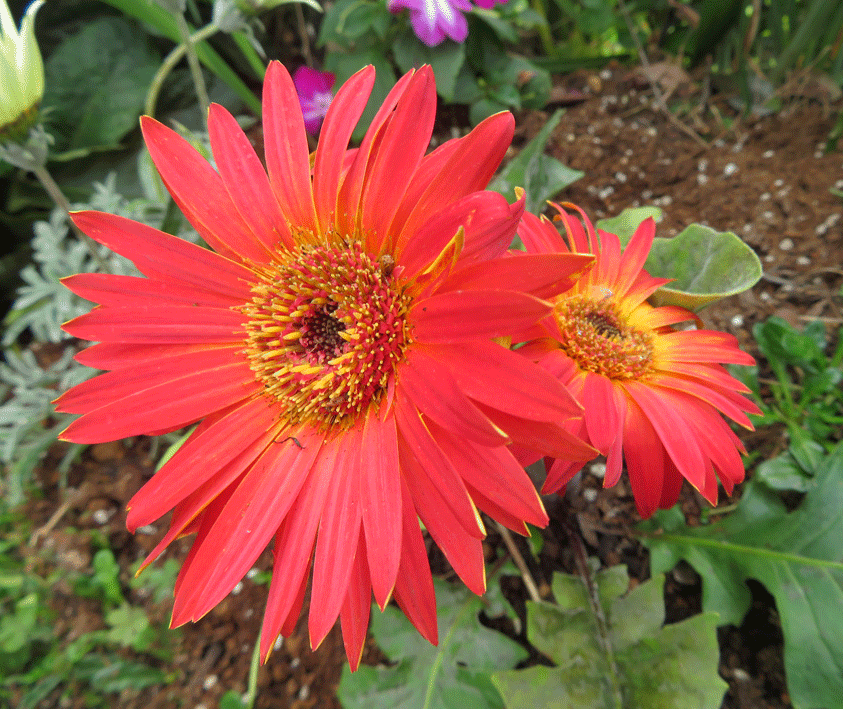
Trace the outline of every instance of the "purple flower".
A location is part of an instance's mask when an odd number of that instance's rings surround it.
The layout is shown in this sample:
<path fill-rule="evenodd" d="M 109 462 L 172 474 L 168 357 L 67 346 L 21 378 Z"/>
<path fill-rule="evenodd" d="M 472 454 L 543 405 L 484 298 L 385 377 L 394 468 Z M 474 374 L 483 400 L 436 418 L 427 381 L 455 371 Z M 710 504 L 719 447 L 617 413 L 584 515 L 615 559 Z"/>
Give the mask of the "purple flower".
<path fill-rule="evenodd" d="M 420 40 L 428 46 L 435 46 L 441 43 L 446 36 L 457 42 L 463 42 L 466 38 L 468 30 L 467 21 L 462 13 L 472 10 L 472 6 L 469 0 L 388 0 L 387 4 L 390 11 L 397 12 L 403 9 L 408 9 L 410 13 L 411 24 L 415 33 Z"/>
<path fill-rule="evenodd" d="M 304 120 L 306 132 L 315 135 L 319 130 L 333 98 L 332 88 L 335 81 L 335 74 L 328 72 L 321 72 L 306 66 L 300 66 L 293 75 L 293 81 L 299 100 Z"/>

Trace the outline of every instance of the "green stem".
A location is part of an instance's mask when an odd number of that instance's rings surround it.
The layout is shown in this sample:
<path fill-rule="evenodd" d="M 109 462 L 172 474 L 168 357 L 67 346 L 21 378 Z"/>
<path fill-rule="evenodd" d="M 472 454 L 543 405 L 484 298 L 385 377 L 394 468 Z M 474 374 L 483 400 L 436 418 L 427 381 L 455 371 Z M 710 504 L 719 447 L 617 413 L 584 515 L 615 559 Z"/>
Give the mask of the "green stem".
<path fill-rule="evenodd" d="M 58 184 L 54 180 L 45 166 L 31 165 L 29 167 L 38 179 L 54 203 L 62 209 L 68 216 L 68 220 L 71 228 L 87 247 L 91 255 L 100 266 L 102 272 L 108 272 L 108 265 L 100 255 L 98 251 L 96 242 L 84 233 L 78 228 L 70 217 L 71 205 L 61 190 Z"/>
<path fill-rule="evenodd" d="M 780 551 L 770 550 L 727 542 L 697 537 L 662 533 L 643 532 L 639 530 L 634 530 L 633 535 L 688 545 L 713 548 L 741 555 L 747 555 L 759 557 L 770 560 L 795 564 L 843 571 L 843 563 L 835 561 L 814 558 Z"/>
<path fill-rule="evenodd" d="M 558 52 L 554 43 L 553 39 L 542 0 L 531 0 L 532 9 L 541 16 L 544 21 L 538 28 L 539 34 L 545 53 L 550 57 L 558 57 Z"/>
<path fill-rule="evenodd" d="M 187 58 L 194 84 L 198 100 L 204 121 L 207 122 L 209 105 L 210 103 L 201 67 L 195 47 L 194 40 L 191 35 L 189 27 L 183 13 L 176 13 L 175 18 L 182 42 L 186 49 Z"/>
<path fill-rule="evenodd" d="M 252 655 L 248 679 L 248 687 L 246 692 L 242 698 L 244 709 L 252 709 L 256 698 L 258 689 L 257 685 L 260 662 L 260 656 L 261 634 L 258 635 Z"/>
<path fill-rule="evenodd" d="M 169 75 L 188 50 L 187 45 L 183 43 L 176 46 L 164 60 L 153 78 L 148 91 L 144 107 L 144 114 L 154 116 L 156 103 L 164 82 Z M 195 45 L 216 33 L 220 28 L 212 22 L 206 26 L 198 30 L 190 36 L 190 45 L 194 50 L 193 55 L 195 56 Z M 207 103 L 205 109 L 205 116 L 207 119 Z M 207 94 L 204 98 L 207 102 Z M 204 80 L 202 86 L 204 91 Z"/>

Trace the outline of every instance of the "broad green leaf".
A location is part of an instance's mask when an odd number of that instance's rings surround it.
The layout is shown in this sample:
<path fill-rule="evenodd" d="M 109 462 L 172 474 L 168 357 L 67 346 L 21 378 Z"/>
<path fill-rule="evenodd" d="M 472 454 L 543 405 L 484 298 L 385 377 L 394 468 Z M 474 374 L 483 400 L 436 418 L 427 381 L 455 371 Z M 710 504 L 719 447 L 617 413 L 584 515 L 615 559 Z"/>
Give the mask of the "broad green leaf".
<path fill-rule="evenodd" d="M 137 127 L 147 89 L 158 65 L 158 58 L 134 23 L 119 17 L 104 17 L 83 25 L 79 32 L 66 38 L 46 62 L 46 88 L 44 104 L 48 129 L 56 139 L 54 159 L 67 159 L 83 156 L 95 150 L 115 149 L 126 134 Z"/>
<path fill-rule="evenodd" d="M 815 485 L 814 481 L 788 452 L 774 458 L 766 460 L 759 464 L 755 470 L 755 478 L 774 490 L 789 490 L 799 492 L 806 492 Z"/>
<path fill-rule="evenodd" d="M 719 232 L 709 227 L 698 224 L 693 224 L 671 239 L 656 237 L 645 267 L 650 274 L 656 277 L 676 279 L 652 296 L 651 301 L 657 305 L 679 305 L 691 310 L 697 310 L 719 299 L 745 291 L 757 283 L 762 274 L 761 263 L 757 255 L 741 239 L 731 232 Z"/>
<path fill-rule="evenodd" d="M 619 215 L 598 221 L 595 226 L 599 229 L 618 236 L 623 248 L 627 244 L 641 223 L 648 218 L 652 217 L 657 223 L 663 219 L 663 213 L 660 208 L 651 206 L 624 209 Z"/>
<path fill-rule="evenodd" d="M 542 129 L 506 166 L 488 187 L 510 199 L 515 187 L 523 187 L 527 193 L 526 210 L 534 214 L 539 214 L 543 209 L 546 201 L 553 198 L 561 191 L 585 174 L 567 167 L 554 158 L 544 154 L 544 150 L 552 132 L 562 118 L 563 110 L 557 110 Z"/>
<path fill-rule="evenodd" d="M 706 613 L 676 624 L 664 626 L 663 574 L 626 592 L 629 582 L 625 567 L 617 566 L 595 574 L 594 581 L 605 622 L 600 624 L 592 611 L 584 584 L 579 577 L 560 574 L 554 575 L 553 588 L 558 604 L 527 602 L 528 640 L 556 663 L 556 667 L 531 667 L 525 670 L 496 672 L 492 679 L 501 693 L 508 709 L 532 709 L 536 707 L 575 709 L 622 709 L 629 706 L 638 709 L 718 709 L 727 686 L 717 675 L 719 653 L 716 636 L 716 614 Z"/>
<path fill-rule="evenodd" d="M 446 102 L 453 102 L 455 98 L 455 91 L 458 75 L 465 62 L 465 48 L 463 44 L 450 41 L 446 41 L 434 47 L 429 47 L 418 40 L 411 28 L 407 27 L 397 37 L 392 47 L 396 63 L 403 73 L 426 64 L 431 66 L 435 75 L 437 92 Z"/>
<path fill-rule="evenodd" d="M 784 652 L 789 694 L 796 709 L 840 709 L 843 705 L 843 549 L 843 443 L 816 467 L 814 487 L 808 491 L 799 507 L 789 513 L 776 494 L 754 480 L 747 484 L 737 510 L 722 520 L 704 527 L 686 528 L 681 512 L 674 509 L 660 513 L 643 526 L 654 535 L 643 540 L 650 550 L 653 573 L 667 571 L 684 558 L 703 577 L 703 609 L 720 613 L 724 623 L 740 624 L 751 603 L 746 579 L 759 580 L 775 598 L 784 634 Z"/>
<path fill-rule="evenodd" d="M 507 637 L 480 624 L 478 614 L 483 607 L 483 600 L 463 588 L 454 588 L 436 581 L 439 630 L 439 646 L 431 646 L 398 609 L 389 606 L 382 614 L 374 607 L 370 630 L 378 645 L 395 665 L 387 668 L 363 666 L 353 674 L 345 666 L 337 695 L 345 709 L 447 709 L 462 707 L 474 709 L 503 709 L 503 704 L 489 677 L 489 673 L 495 670 L 512 667 L 527 656 L 525 649 Z"/>

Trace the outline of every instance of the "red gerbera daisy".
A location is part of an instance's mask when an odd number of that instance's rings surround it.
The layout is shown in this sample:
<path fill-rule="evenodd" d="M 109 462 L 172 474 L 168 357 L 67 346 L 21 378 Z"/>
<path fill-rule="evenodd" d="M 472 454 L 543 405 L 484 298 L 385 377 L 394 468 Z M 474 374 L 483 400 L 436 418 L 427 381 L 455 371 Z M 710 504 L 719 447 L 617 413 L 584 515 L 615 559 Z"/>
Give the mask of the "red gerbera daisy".
<path fill-rule="evenodd" d="M 277 61 L 268 68 L 263 97 L 266 170 L 232 116 L 217 104 L 210 108 L 209 133 L 218 173 L 183 138 L 151 118 L 142 120 L 145 141 L 171 195 L 213 252 L 127 219 L 91 211 L 73 215 L 82 232 L 131 259 L 147 278 L 84 274 L 67 279 L 68 288 L 101 306 L 65 325 L 73 336 L 100 342 L 78 355 L 86 365 L 111 371 L 71 389 L 57 400 L 61 411 L 84 414 L 62 434 L 66 440 L 89 443 L 178 428 L 202 420 L 187 442 L 131 500 L 127 524 L 132 531 L 175 509 L 169 530 L 146 564 L 181 534 L 197 535 L 176 583 L 173 625 L 203 616 L 233 589 L 274 536 L 274 565 L 260 649 L 265 659 L 279 633 L 290 634 L 300 613 L 312 565 L 309 627 L 312 646 L 318 646 L 339 615 L 350 664 L 356 668 L 362 651 L 372 594 L 382 609 L 393 596 L 424 637 L 437 641 L 436 612 L 431 577 L 418 517 L 469 588 L 480 594 L 485 588 L 480 510 L 519 532 L 548 521 L 539 497 L 507 445 L 514 441 L 566 460 L 587 461 L 595 451 L 562 427 L 567 418 L 580 416 L 579 406 L 554 377 L 491 340 L 533 325 L 553 308 L 545 299 L 570 285 L 573 275 L 593 262 L 590 256 L 553 253 L 517 259 L 501 258 L 523 213 L 523 197 L 514 204 L 484 189 L 511 141 L 514 119 L 508 114 L 494 115 L 468 135 L 425 155 L 434 120 L 436 92 L 430 67 L 405 75 L 388 96 L 358 149 L 347 152 L 347 144 L 375 81 L 371 66 L 354 75 L 337 94 L 328 111 L 311 168 L 303 119 L 293 81 Z"/>
<path fill-rule="evenodd" d="M 651 277 L 643 268 L 655 235 L 655 222 L 650 218 L 641 224 L 622 253 L 618 236 L 601 231 L 597 234 L 587 217 L 575 205 L 564 205 L 579 212 L 585 225 L 557 205 L 568 243 L 547 219 L 525 214 L 518 231 L 529 254 L 595 253 L 597 262 L 569 291 L 555 298 L 554 313 L 524 338 L 535 338 L 519 350 L 556 376 L 585 408 L 582 421 L 571 421 L 572 431 L 582 436 L 608 457 L 604 485 L 611 486 L 619 480 L 624 459 L 639 513 L 646 518 L 656 510 L 676 504 L 684 477 L 711 503 L 716 504 L 719 478 L 728 494 L 744 478 L 743 445 L 720 414 L 724 414 L 746 428 L 753 429 L 746 413 L 759 413 L 758 407 L 742 395 L 750 390 L 726 372 L 721 363 L 754 364 L 753 358 L 739 349 L 734 336 L 711 330 L 676 330 L 673 325 L 698 319 L 692 312 L 677 306 L 653 307 L 646 299 L 670 280 Z M 551 466 L 542 492 L 560 491 L 579 467 L 558 459 Z"/>

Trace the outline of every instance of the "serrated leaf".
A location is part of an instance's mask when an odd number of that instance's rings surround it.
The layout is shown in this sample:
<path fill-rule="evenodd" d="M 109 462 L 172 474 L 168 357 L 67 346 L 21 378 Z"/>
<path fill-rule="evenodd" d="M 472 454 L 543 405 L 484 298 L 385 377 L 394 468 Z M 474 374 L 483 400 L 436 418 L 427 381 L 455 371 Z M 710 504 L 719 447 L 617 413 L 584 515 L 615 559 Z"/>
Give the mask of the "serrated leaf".
<path fill-rule="evenodd" d="M 669 570 L 683 558 L 703 577 L 703 609 L 719 612 L 724 623 L 740 624 L 751 602 L 746 579 L 759 580 L 775 598 L 784 634 L 784 653 L 789 695 L 796 709 L 839 709 L 843 704 L 843 598 L 843 446 L 839 444 L 816 468 L 815 485 L 795 510 L 789 513 L 776 495 L 760 483 L 749 482 L 736 511 L 724 519 L 705 527 L 686 528 L 681 513 L 675 510 L 660 513 L 643 526 L 657 535 L 643 540 L 650 549 L 653 573 Z"/>
<path fill-rule="evenodd" d="M 395 665 L 391 667 L 362 667 L 353 674 L 345 667 L 337 693 L 345 709 L 440 709 L 466 706 L 475 709 L 503 709 L 503 705 L 489 677 L 489 673 L 495 670 L 512 667 L 526 657 L 527 653 L 520 645 L 507 637 L 480 624 L 478 614 L 483 607 L 483 600 L 462 587 L 454 588 L 435 580 L 439 628 L 439 646 L 431 646 L 398 609 L 389 606 L 382 614 L 374 608 L 370 630 L 378 645 Z"/>
<path fill-rule="evenodd" d="M 559 574 L 552 581 L 558 604 L 528 602 L 528 639 L 556 663 L 557 667 L 532 667 L 525 670 L 498 672 L 492 678 L 503 696 L 508 709 L 524 709 L 538 707 L 563 707 L 567 709 L 620 709 L 631 706 L 637 709 L 718 708 L 727 686 L 717 675 L 719 653 L 716 636 L 716 614 L 710 613 L 696 616 L 680 623 L 664 626 L 663 576 L 656 577 L 624 594 L 628 585 L 625 567 L 618 566 L 596 574 L 594 578 L 606 623 L 604 631 L 592 612 L 582 580 L 578 577 Z"/>
<path fill-rule="evenodd" d="M 59 155 L 66 151 L 74 157 L 96 150 L 116 148 L 127 133 L 136 128 L 149 84 L 158 67 L 158 57 L 148 44 L 146 37 L 133 23 L 119 17 L 104 17 L 83 25 L 79 32 L 65 39 L 47 61 L 44 104 L 48 128 L 56 139 L 55 151 Z"/>
<path fill-rule="evenodd" d="M 761 278 L 762 270 L 760 259 L 748 245 L 731 232 L 719 232 L 709 227 L 698 224 L 693 224 L 671 239 L 656 237 L 644 268 L 655 277 L 676 279 L 670 284 L 661 288 L 652 296 L 651 301 L 656 305 L 677 305 L 696 311 L 719 299 L 740 293 L 752 287 Z"/>
<path fill-rule="evenodd" d="M 526 210 L 534 214 L 539 214 L 544 208 L 546 201 L 553 198 L 561 191 L 584 175 L 584 173 L 567 167 L 556 159 L 544 154 L 545 147 L 554 129 L 558 124 L 563 114 L 563 110 L 557 110 L 542 129 L 506 166 L 490 185 L 489 189 L 496 191 L 510 200 L 516 187 L 523 187 L 526 192 Z"/>

